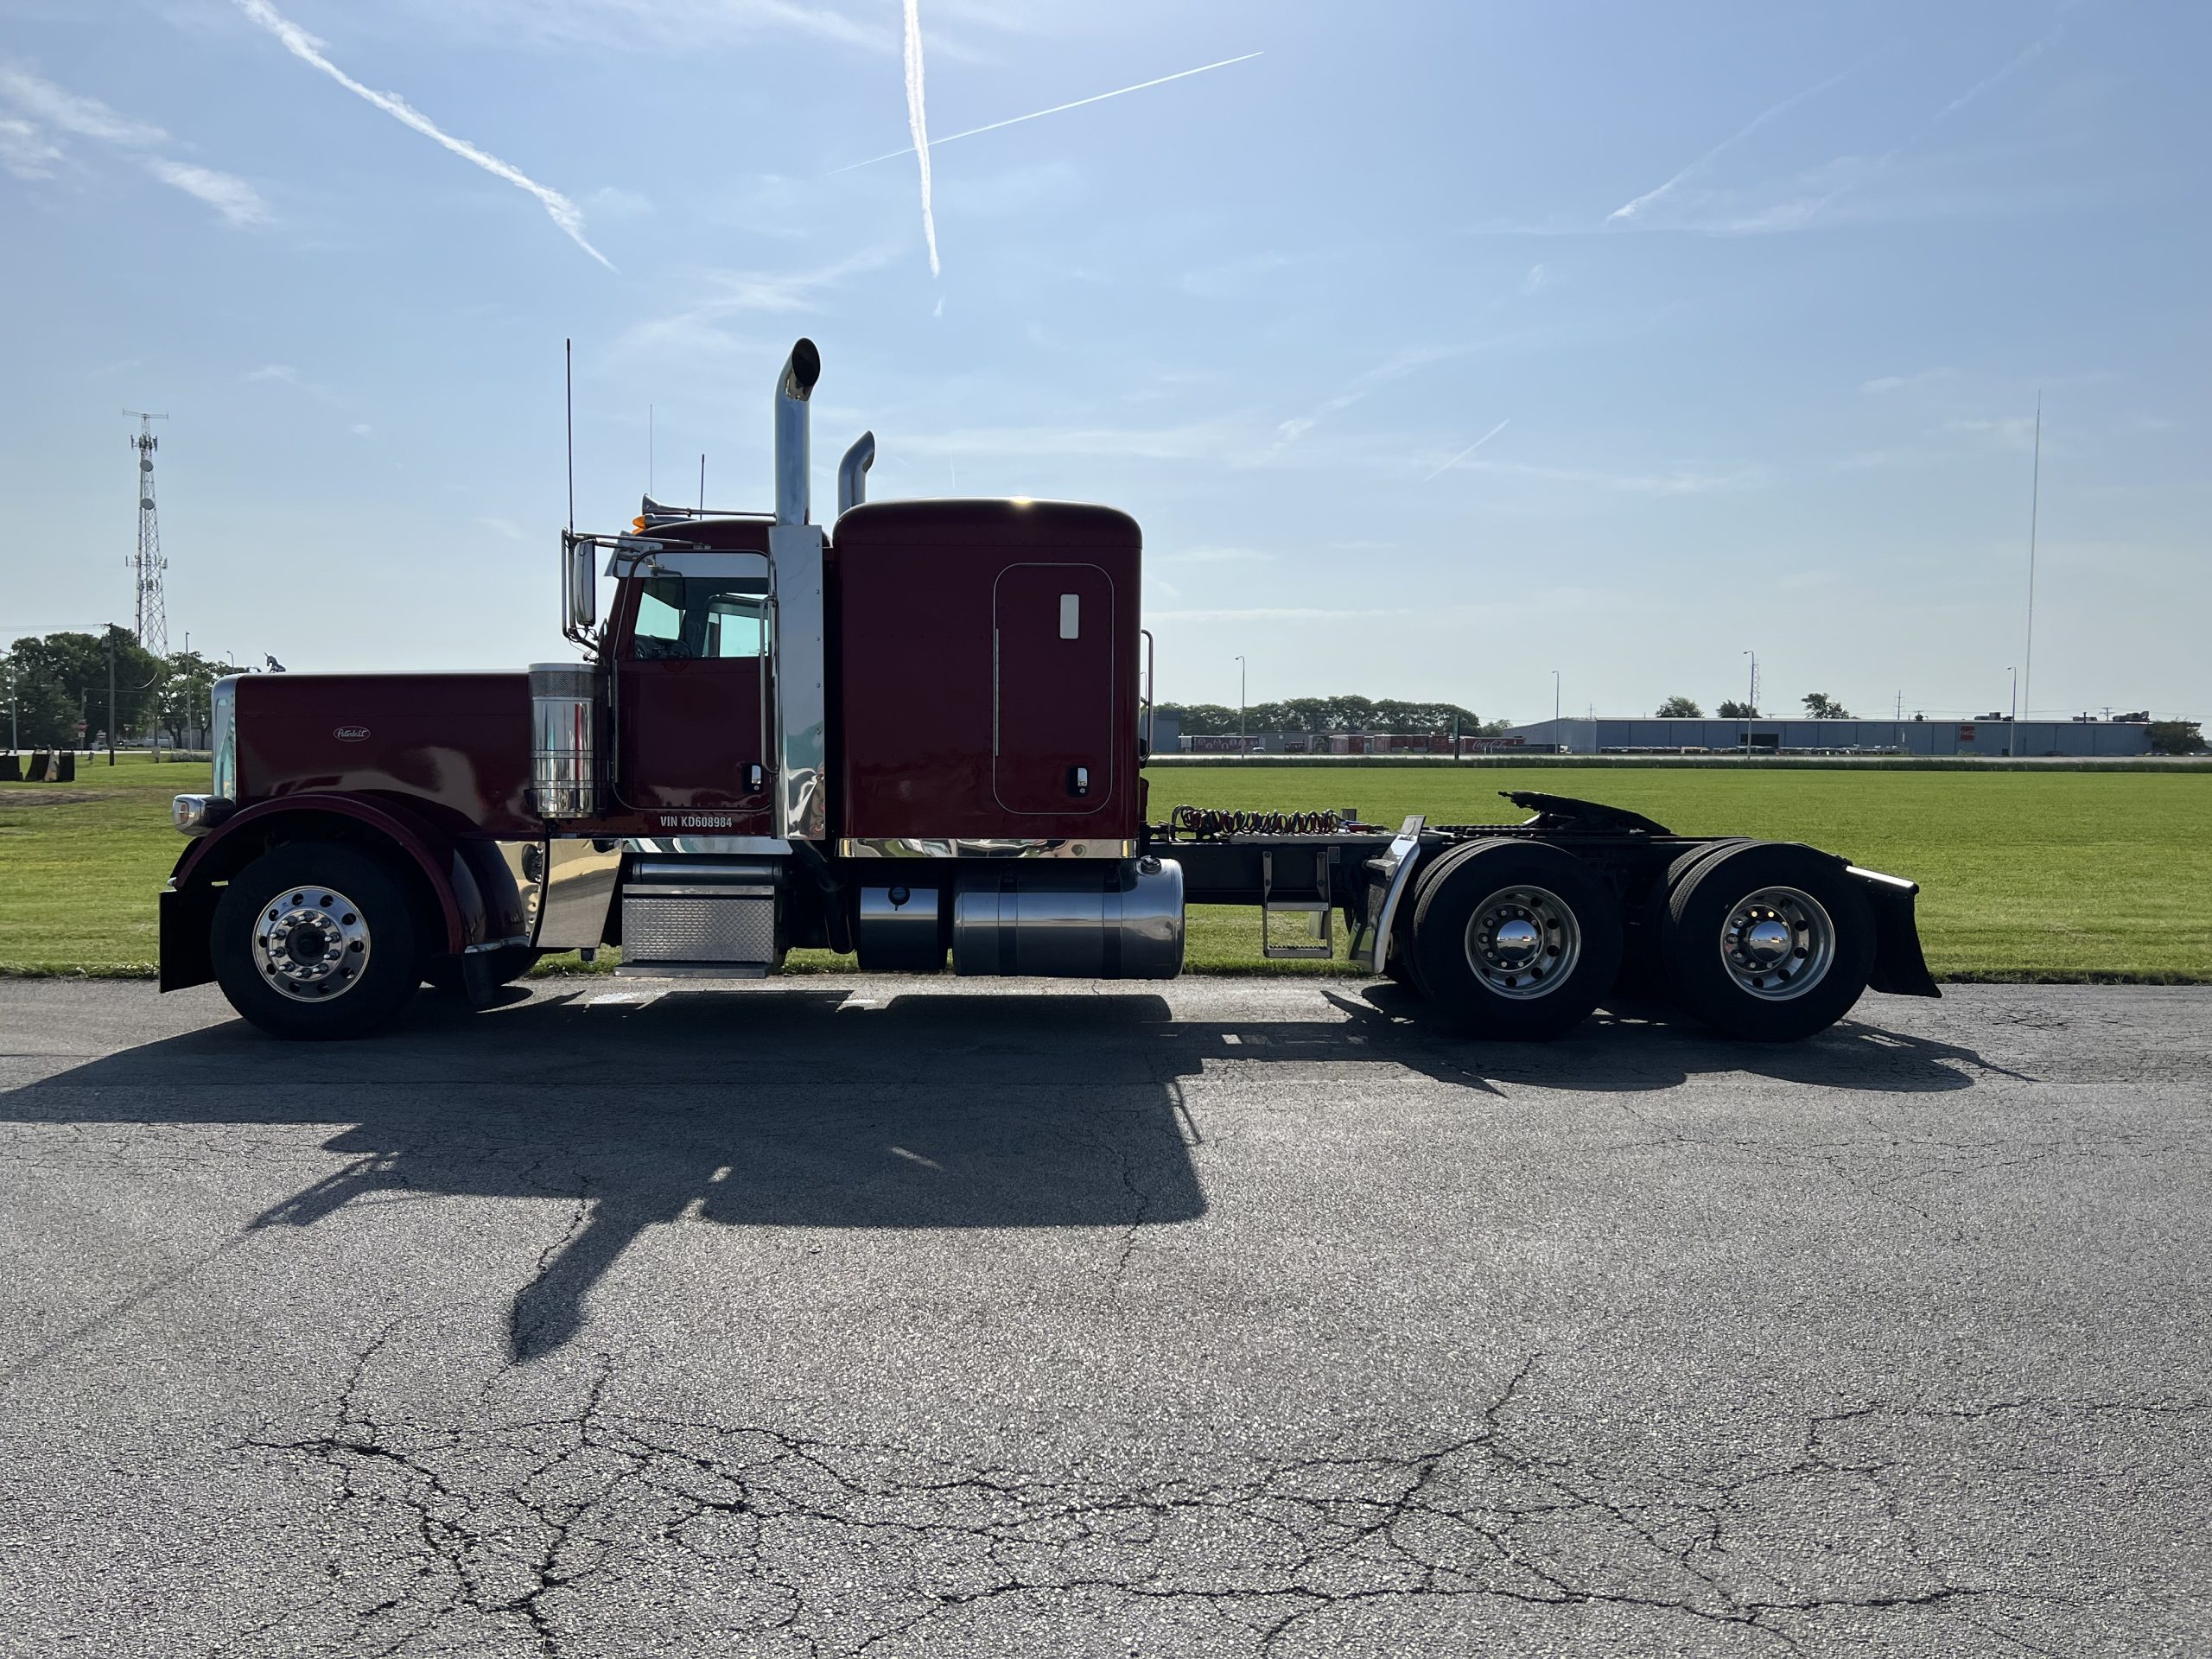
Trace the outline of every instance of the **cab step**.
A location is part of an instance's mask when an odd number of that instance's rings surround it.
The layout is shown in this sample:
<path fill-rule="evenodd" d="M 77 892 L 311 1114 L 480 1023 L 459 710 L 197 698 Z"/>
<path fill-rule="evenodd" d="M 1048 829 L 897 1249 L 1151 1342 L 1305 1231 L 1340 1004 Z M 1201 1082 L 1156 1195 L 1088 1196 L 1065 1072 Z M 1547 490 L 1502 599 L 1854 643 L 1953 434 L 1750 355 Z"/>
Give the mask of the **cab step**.
<path fill-rule="evenodd" d="M 728 978 L 762 978 L 781 963 L 784 950 L 778 926 L 779 865 L 766 861 L 656 857 L 633 863 L 622 890 L 622 960 L 617 976 L 630 977 L 712 976 Z"/>

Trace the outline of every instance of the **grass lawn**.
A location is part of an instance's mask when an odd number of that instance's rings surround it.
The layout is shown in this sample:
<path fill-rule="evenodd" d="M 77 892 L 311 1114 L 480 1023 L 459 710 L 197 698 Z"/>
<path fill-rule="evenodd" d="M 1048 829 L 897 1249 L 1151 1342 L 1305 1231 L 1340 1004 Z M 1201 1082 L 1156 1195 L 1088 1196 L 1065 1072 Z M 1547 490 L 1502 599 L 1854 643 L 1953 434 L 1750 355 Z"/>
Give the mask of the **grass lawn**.
<path fill-rule="evenodd" d="M 1154 818 L 1178 803 L 1249 809 L 1357 808 L 1366 820 L 1393 824 L 1416 810 L 1441 823 L 1512 822 L 1520 814 L 1496 792 L 1519 787 L 1587 796 L 1643 812 L 1684 833 L 1737 833 L 1807 841 L 1923 884 L 1919 916 L 1929 963 L 1938 977 L 2000 979 L 2131 978 L 2212 982 L 2212 773 L 1624 769 L 1568 773 L 1551 770 L 1255 766 L 1156 769 L 1150 774 Z M 168 826 L 168 797 L 207 787 L 206 764 L 133 759 L 84 766 L 73 785 L 0 784 L 0 972 L 150 974 L 155 954 L 155 898 L 183 842 Z M 1190 966 L 1208 970 L 1344 971 L 1325 963 L 1262 963 L 1255 912 L 1200 908 L 1191 912 Z M 795 956 L 796 969 L 836 967 L 843 959 L 813 951 Z"/>

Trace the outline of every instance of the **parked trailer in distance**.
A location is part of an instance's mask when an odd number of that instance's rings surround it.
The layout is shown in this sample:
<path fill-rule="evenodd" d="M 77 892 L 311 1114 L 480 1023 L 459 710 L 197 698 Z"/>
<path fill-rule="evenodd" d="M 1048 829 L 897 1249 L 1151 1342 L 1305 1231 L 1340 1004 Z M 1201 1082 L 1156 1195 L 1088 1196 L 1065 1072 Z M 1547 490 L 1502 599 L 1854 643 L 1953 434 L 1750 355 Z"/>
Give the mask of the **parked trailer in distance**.
<path fill-rule="evenodd" d="M 1141 627 L 1141 539 L 1134 520 L 1105 507 L 1024 499 L 866 502 L 872 435 L 846 453 L 833 524 L 815 523 L 809 492 L 809 403 L 821 360 L 802 339 L 776 378 L 773 512 L 709 512 L 645 505 L 628 533 L 562 536 L 563 629 L 584 658 L 504 673 L 252 676 L 220 681 L 213 691 L 212 791 L 175 798 L 175 823 L 190 839 L 160 900 L 162 989 L 216 981 L 246 1020 L 284 1038 L 347 1038 L 375 1030 L 428 982 L 480 1001 L 548 952 L 620 947 L 624 976 L 763 977 L 794 947 L 852 952 L 866 971 L 1146 979 L 1179 972 L 1188 903 L 1256 907 L 1268 957 L 1328 957 L 1340 918 L 1361 963 L 1421 993 L 1442 1024 L 1478 1036 L 1541 1039 L 1569 1030 L 1626 978 L 1643 981 L 1723 1031 L 1753 1040 L 1804 1038 L 1840 1019 L 1866 988 L 1936 996 L 1914 926 L 1914 885 L 1801 844 L 1678 836 L 1638 815 L 1560 796 L 1515 793 L 1526 818 L 1502 825 L 1365 825 L 1353 815 L 1147 811 L 1151 639 Z M 596 603 L 602 575 L 614 595 L 603 624 Z"/>

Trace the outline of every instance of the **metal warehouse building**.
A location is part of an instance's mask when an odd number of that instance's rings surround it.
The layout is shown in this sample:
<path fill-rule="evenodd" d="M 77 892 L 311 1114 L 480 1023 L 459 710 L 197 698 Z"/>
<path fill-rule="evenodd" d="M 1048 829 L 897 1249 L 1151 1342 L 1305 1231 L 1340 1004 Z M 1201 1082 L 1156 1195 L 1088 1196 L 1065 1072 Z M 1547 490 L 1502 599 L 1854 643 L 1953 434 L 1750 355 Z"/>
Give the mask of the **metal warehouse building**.
<path fill-rule="evenodd" d="M 2030 721 L 1929 720 L 1683 719 L 1634 717 L 1544 721 L 1511 728 L 1508 735 L 1531 749 L 1554 748 L 1576 753 L 1703 751 L 1726 752 L 1851 752 L 1893 754 L 2092 758 L 2141 756 L 2150 753 L 2148 723 L 2129 721 Z"/>

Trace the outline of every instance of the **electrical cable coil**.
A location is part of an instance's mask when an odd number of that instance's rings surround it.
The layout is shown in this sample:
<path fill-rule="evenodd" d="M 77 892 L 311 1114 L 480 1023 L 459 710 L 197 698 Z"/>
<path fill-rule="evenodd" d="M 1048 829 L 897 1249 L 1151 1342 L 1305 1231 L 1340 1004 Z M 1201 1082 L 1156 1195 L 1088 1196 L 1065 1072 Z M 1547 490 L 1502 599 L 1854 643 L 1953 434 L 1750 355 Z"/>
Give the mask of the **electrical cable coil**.
<path fill-rule="evenodd" d="M 1328 835 L 1369 827 L 1359 824 L 1356 813 L 1327 810 L 1253 812 L 1202 808 L 1179 804 L 1170 814 L 1169 825 L 1175 832 L 1205 836 L 1246 835 Z"/>

